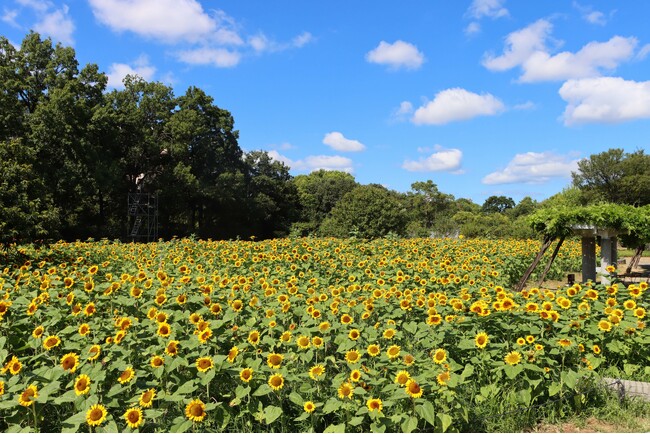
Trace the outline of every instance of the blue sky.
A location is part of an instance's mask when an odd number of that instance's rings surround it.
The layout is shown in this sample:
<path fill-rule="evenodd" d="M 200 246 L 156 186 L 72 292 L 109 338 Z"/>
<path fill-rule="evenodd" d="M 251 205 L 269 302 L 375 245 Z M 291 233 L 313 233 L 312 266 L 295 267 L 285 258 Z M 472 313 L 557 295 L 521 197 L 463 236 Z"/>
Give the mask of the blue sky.
<path fill-rule="evenodd" d="M 262 149 L 289 165 L 294 176 L 321 168 L 350 171 L 360 183 L 379 183 L 399 191 L 408 191 L 412 182 L 432 179 L 443 192 L 471 199 L 480 204 L 491 195 L 507 195 L 518 201 L 526 195 L 540 201 L 566 188 L 579 159 L 617 146 L 629 152 L 650 147 L 650 0 L 605 1 L 437 0 L 397 2 L 379 1 L 330 1 L 86 0 L 4 0 L 0 9 L 0 33 L 18 45 L 30 28 L 74 48 L 81 64 L 95 63 L 109 76 L 109 87 L 118 88 L 127 72 L 171 85 L 178 96 L 193 84 L 213 96 L 217 105 L 232 112 L 240 137 L 240 146 L 246 151 Z"/>

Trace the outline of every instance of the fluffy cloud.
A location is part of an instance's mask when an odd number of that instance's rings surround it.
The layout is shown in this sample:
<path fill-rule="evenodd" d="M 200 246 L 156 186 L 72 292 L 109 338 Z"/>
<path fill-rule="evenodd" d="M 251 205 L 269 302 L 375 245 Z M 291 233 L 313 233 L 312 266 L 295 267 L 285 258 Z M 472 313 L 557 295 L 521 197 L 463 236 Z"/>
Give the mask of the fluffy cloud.
<path fill-rule="evenodd" d="M 199 2 L 195 0 L 88 0 L 96 18 L 116 32 L 130 31 L 143 36 L 170 42 L 188 41 L 195 42 L 217 32 L 218 26 L 217 19 L 206 14 Z M 237 36 L 227 32 L 226 36 L 234 42 L 239 42 Z"/>
<path fill-rule="evenodd" d="M 69 9 L 65 4 L 62 8 L 49 13 L 45 13 L 37 23 L 33 27 L 35 31 L 45 35 L 50 36 L 54 39 L 66 45 L 72 45 L 74 40 L 72 35 L 75 29 L 74 23 L 68 14 Z"/>
<path fill-rule="evenodd" d="M 0 18 L 2 21 L 12 26 L 13 27 L 20 28 L 20 25 L 16 22 L 16 18 L 18 15 L 18 11 L 16 10 L 11 10 L 5 9 L 4 12 Z"/>
<path fill-rule="evenodd" d="M 619 77 L 600 77 L 577 80 L 570 80 L 563 84 L 559 91 L 560 96 L 568 103 L 563 116 L 565 125 L 585 123 L 615 123 L 650 117 L 650 81 L 640 82 L 625 80 Z"/>
<path fill-rule="evenodd" d="M 541 19 L 521 30 L 510 33 L 506 38 L 506 42 L 503 54 L 499 56 L 486 55 L 483 61 L 484 66 L 493 71 L 505 71 L 519 66 L 523 71 L 519 81 L 526 82 L 561 80 L 599 76 L 603 70 L 613 70 L 621 63 L 632 58 L 638 40 L 633 37 L 614 36 L 608 42 L 590 42 L 575 53 L 567 51 L 552 55 L 546 44 L 552 30 L 552 25 L 549 21 Z"/>
<path fill-rule="evenodd" d="M 462 152 L 458 149 L 444 149 L 439 146 L 436 146 L 436 151 L 427 157 L 418 159 L 417 161 L 411 160 L 407 160 L 401 165 L 405 170 L 413 172 L 428 172 L 451 171 L 457 171 L 459 170 L 462 158 Z"/>
<path fill-rule="evenodd" d="M 481 27 L 479 23 L 477 22 L 471 22 L 464 30 L 465 34 L 469 36 L 473 35 L 480 32 L 481 31 Z"/>
<path fill-rule="evenodd" d="M 123 80 L 127 75 L 136 75 L 148 81 L 152 79 L 156 71 L 155 67 L 150 65 L 147 56 L 142 56 L 134 62 L 133 66 L 122 63 L 114 63 L 111 65 L 107 74 L 108 80 L 108 87 L 119 89 L 124 87 Z"/>
<path fill-rule="evenodd" d="M 412 120 L 415 124 L 431 124 L 440 125 L 455 121 L 470 119 L 479 116 L 484 116 L 495 115 L 501 112 L 504 108 L 504 104 L 498 99 L 490 94 L 480 94 L 473 93 L 461 88 L 451 88 L 438 93 L 433 100 L 418 108 L 413 115 Z"/>
<path fill-rule="evenodd" d="M 424 63 L 424 55 L 419 51 L 415 45 L 399 40 L 391 44 L 381 41 L 377 47 L 366 54 L 366 60 L 371 63 L 387 65 L 393 69 L 405 68 L 408 69 L 417 69 Z"/>
<path fill-rule="evenodd" d="M 211 65 L 222 68 L 234 67 L 241 61 L 241 55 L 238 51 L 233 51 L 223 48 L 206 48 L 191 49 L 178 52 L 178 59 L 183 62 L 194 65 Z"/>
<path fill-rule="evenodd" d="M 249 37 L 248 40 L 249 45 L 258 53 L 267 52 L 278 52 L 287 50 L 293 48 L 300 48 L 312 41 L 313 37 L 311 33 L 307 32 L 303 32 L 303 33 L 295 37 L 289 43 L 282 43 L 269 39 L 266 35 L 262 33 Z"/>
<path fill-rule="evenodd" d="M 581 13 L 584 20 L 592 24 L 603 25 L 607 24 L 607 20 L 604 13 L 599 11 L 593 10 L 592 6 L 584 6 L 580 4 L 576 1 L 573 2 L 573 7 L 577 9 Z"/>
<path fill-rule="evenodd" d="M 335 150 L 343 152 L 356 152 L 365 150 L 365 145 L 358 141 L 345 138 L 342 133 L 338 132 L 330 132 L 325 135 L 323 139 L 323 143 L 328 146 Z"/>
<path fill-rule="evenodd" d="M 473 17 L 477 19 L 484 18 L 482 17 L 499 18 L 504 17 L 510 15 L 507 9 L 503 7 L 504 0 L 474 0 L 470 6 L 468 10 L 468 14 Z"/>
<path fill-rule="evenodd" d="M 517 154 L 508 164 L 503 170 L 490 173 L 482 179 L 482 183 L 490 185 L 499 184 L 522 183 L 541 183 L 549 181 L 552 178 L 566 178 L 570 177 L 572 171 L 576 171 L 578 160 L 548 152 L 539 153 L 535 152 L 528 152 L 521 154 Z"/>
<path fill-rule="evenodd" d="M 285 156 L 274 150 L 268 151 L 268 153 L 272 159 L 282 162 L 293 170 L 305 172 L 309 172 L 322 169 L 325 170 L 332 170 L 341 171 L 349 173 L 353 173 L 353 163 L 351 159 L 340 156 L 329 156 L 323 155 L 309 156 L 301 160 L 292 160 Z"/>

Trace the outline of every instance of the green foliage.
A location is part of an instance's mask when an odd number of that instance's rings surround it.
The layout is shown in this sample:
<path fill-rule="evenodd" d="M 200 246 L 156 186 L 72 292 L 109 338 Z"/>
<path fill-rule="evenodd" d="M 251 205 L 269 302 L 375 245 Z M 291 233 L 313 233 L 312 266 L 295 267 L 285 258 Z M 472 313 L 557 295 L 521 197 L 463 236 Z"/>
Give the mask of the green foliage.
<path fill-rule="evenodd" d="M 579 188 L 588 201 L 603 201 L 630 204 L 639 206 L 650 204 L 650 155 L 646 155 L 643 150 L 638 150 L 632 153 L 624 153 L 623 149 L 617 148 L 593 155 L 579 162 L 577 172 L 572 173 L 573 184 Z"/>
<path fill-rule="evenodd" d="M 503 196 L 489 196 L 486 200 L 482 206 L 481 210 L 485 213 L 502 213 L 507 210 L 515 207 L 515 203 L 513 199 L 509 197 Z"/>
<path fill-rule="evenodd" d="M 353 189 L 358 185 L 352 175 L 344 172 L 336 171 L 319 170 L 306 175 L 299 175 L 295 177 L 294 181 L 298 190 L 301 210 L 300 221 L 295 223 L 293 227 L 294 232 L 299 235 L 307 235 L 316 233 L 322 222 L 342 197 Z"/>
<path fill-rule="evenodd" d="M 345 237 L 353 234 L 358 237 L 371 239 L 385 236 L 390 232 L 403 235 L 406 219 L 406 213 L 396 193 L 376 184 L 357 186 L 342 198 L 332 210 L 329 216 L 322 223 L 320 233 L 325 236 Z"/>
<path fill-rule="evenodd" d="M 34 169 L 35 152 L 31 149 L 22 145 L 19 140 L 0 141 L 0 172 L 3 176 L 0 180 L 0 231 L 0 242 L 6 246 L 10 243 L 40 238 L 48 238 L 57 236 L 58 216 L 44 185 Z"/>
<path fill-rule="evenodd" d="M 536 232 L 554 238 L 558 238 L 570 235 L 573 231 L 573 227 L 582 225 L 593 226 L 600 229 L 609 229 L 621 232 L 620 237 L 625 240 L 626 246 L 636 246 L 650 242 L 650 206 L 636 207 L 611 203 L 603 203 L 582 207 L 558 207 L 541 209 L 528 217 L 529 224 Z"/>

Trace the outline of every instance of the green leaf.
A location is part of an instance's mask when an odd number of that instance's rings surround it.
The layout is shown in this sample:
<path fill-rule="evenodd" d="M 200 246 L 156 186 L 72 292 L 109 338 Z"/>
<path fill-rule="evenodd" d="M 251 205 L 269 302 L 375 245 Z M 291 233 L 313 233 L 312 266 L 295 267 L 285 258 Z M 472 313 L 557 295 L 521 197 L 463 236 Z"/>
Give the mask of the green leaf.
<path fill-rule="evenodd" d="M 253 391 L 253 396 L 263 396 L 268 394 L 272 392 L 271 388 L 268 384 L 264 383 L 254 392 Z"/>
<path fill-rule="evenodd" d="M 385 425 L 380 423 L 380 424 L 374 422 L 370 425 L 371 431 L 371 432 L 376 433 L 383 433 L 386 431 L 386 427 Z"/>
<path fill-rule="evenodd" d="M 330 398 L 325 404 L 322 410 L 324 414 L 328 414 L 338 410 L 341 406 L 342 404 L 338 399 L 334 398 Z"/>
<path fill-rule="evenodd" d="M 184 418 L 185 417 L 180 417 L 176 419 L 175 418 L 176 423 L 170 428 L 170 432 L 178 433 L 181 432 L 187 432 L 192 426 L 192 421 Z"/>
<path fill-rule="evenodd" d="M 289 396 L 289 400 L 295 404 L 299 406 L 303 406 L 304 402 L 303 398 L 296 392 L 292 392 Z"/>
<path fill-rule="evenodd" d="M 204 374 L 203 375 L 199 374 L 200 378 L 201 376 L 200 384 L 205 386 L 209 384 L 210 382 L 214 377 L 216 373 L 215 369 L 211 369 L 211 370 Z"/>
<path fill-rule="evenodd" d="M 349 420 L 348 425 L 353 426 L 357 426 L 363 423 L 364 417 L 362 416 L 356 416 Z"/>
<path fill-rule="evenodd" d="M 416 406 L 416 412 L 426 421 L 432 426 L 435 426 L 436 422 L 435 415 L 435 410 L 432 403 L 430 401 L 426 401 L 420 406 Z"/>
<path fill-rule="evenodd" d="M 86 410 L 81 411 L 72 416 L 62 422 L 62 432 L 77 432 L 80 425 L 86 421 Z"/>
<path fill-rule="evenodd" d="M 414 416 L 409 416 L 401 425 L 402 432 L 406 433 L 410 433 L 417 429 L 418 419 Z"/>
<path fill-rule="evenodd" d="M 412 334 L 415 334 L 418 326 L 416 322 L 412 321 L 410 322 L 402 325 L 403 330 L 404 330 Z"/>
<path fill-rule="evenodd" d="M 111 397 L 121 392 L 124 388 L 122 385 L 118 383 L 113 385 L 106 395 L 107 397 Z"/>
<path fill-rule="evenodd" d="M 548 388 L 549 397 L 551 397 L 559 393 L 562 388 L 562 385 L 559 383 L 553 382 Z"/>
<path fill-rule="evenodd" d="M 181 385 L 175 392 L 175 394 L 185 395 L 193 393 L 197 388 L 197 386 L 192 380 Z"/>
<path fill-rule="evenodd" d="M 512 366 L 513 365 L 505 365 L 504 367 L 504 371 L 506 375 L 509 379 L 514 379 L 518 374 L 522 372 L 524 368 L 520 364 Z"/>
<path fill-rule="evenodd" d="M 240 399 L 250 394 L 251 389 L 250 386 L 246 386 L 238 385 L 235 391 L 235 397 Z"/>
<path fill-rule="evenodd" d="M 564 383 L 567 387 L 571 389 L 575 389 L 578 379 L 579 378 L 578 373 L 572 370 L 568 370 L 561 373 L 561 378 Z"/>
<path fill-rule="evenodd" d="M 54 399 L 54 404 L 59 404 L 69 402 L 73 402 L 77 399 L 77 395 L 74 390 L 69 390 L 71 391 L 68 391 L 62 395 Z"/>
<path fill-rule="evenodd" d="M 334 425 L 334 424 L 328 426 L 323 432 L 324 433 L 344 433 L 345 431 L 345 423 L 341 423 L 343 424 L 338 424 Z"/>
<path fill-rule="evenodd" d="M 464 369 L 461 375 L 461 378 L 464 380 L 472 376 L 474 372 L 474 368 L 473 365 L 469 364 L 467 364 Z"/>
<path fill-rule="evenodd" d="M 440 422 L 442 432 L 446 432 L 449 427 L 451 426 L 452 422 L 452 417 L 446 414 L 441 413 L 437 415 L 437 418 Z"/>
<path fill-rule="evenodd" d="M 270 424 L 272 423 L 280 417 L 283 413 L 282 408 L 275 406 L 272 405 L 265 407 L 264 412 L 266 424 Z"/>

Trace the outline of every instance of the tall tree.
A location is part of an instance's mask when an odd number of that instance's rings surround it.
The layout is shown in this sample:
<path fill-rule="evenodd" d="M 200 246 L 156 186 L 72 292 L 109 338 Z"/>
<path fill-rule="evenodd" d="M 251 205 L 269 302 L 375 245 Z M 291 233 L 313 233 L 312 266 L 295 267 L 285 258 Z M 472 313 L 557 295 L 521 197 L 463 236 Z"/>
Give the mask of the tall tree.
<path fill-rule="evenodd" d="M 573 185 L 579 188 L 588 202 L 604 201 L 616 203 L 622 203 L 640 206 L 650 204 L 650 155 L 646 155 L 643 149 L 630 153 L 625 153 L 623 149 L 617 148 L 591 155 L 588 159 L 581 160 L 578 164 L 578 170 L 572 173 Z"/>
<path fill-rule="evenodd" d="M 412 235 L 419 236 L 430 236 L 433 232 L 440 236 L 445 236 L 450 234 L 455 231 L 456 226 L 451 219 L 454 196 L 440 192 L 436 184 L 431 179 L 424 182 L 416 182 L 410 185 L 412 190 L 406 194 L 405 199 L 408 208 L 410 212 L 412 221 L 409 225 L 409 231 Z"/>
<path fill-rule="evenodd" d="M 398 193 L 389 190 L 378 184 L 357 186 L 340 200 L 332 210 L 330 214 L 321 225 L 320 233 L 325 236 L 346 237 L 353 235 L 370 239 L 384 236 L 391 232 L 400 235 L 404 234 L 407 220 L 407 214 Z"/>
<path fill-rule="evenodd" d="M 339 171 L 330 171 L 321 169 L 313 172 L 307 175 L 299 175 L 294 178 L 294 181 L 299 193 L 301 211 L 300 220 L 294 226 L 294 230 L 301 235 L 306 235 L 316 233 L 320 225 L 334 207 L 344 195 L 353 189 L 358 185 L 352 175 L 348 173 Z"/>
<path fill-rule="evenodd" d="M 482 206 L 481 210 L 485 213 L 503 213 L 509 209 L 514 208 L 515 204 L 514 200 L 512 198 L 504 196 L 489 196 L 486 200 Z"/>

